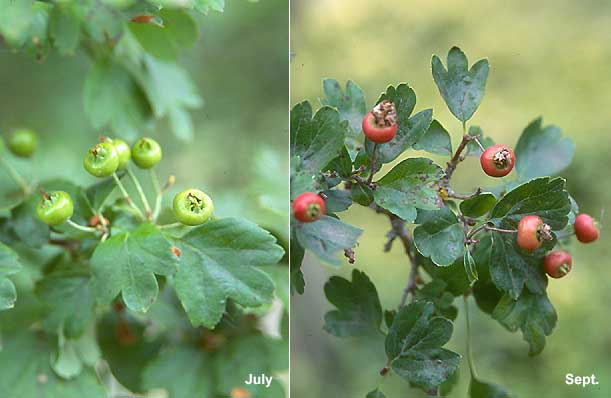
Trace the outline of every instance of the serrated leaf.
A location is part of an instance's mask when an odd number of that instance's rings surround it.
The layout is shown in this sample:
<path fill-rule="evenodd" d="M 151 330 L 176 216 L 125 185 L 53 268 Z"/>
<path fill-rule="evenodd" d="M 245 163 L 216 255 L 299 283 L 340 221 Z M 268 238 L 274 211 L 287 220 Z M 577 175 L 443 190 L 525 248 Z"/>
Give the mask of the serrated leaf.
<path fill-rule="evenodd" d="M 442 279 L 436 278 L 415 291 L 414 293 L 417 300 L 422 300 L 432 302 L 435 307 L 436 314 L 452 320 L 456 319 L 458 313 L 458 309 L 453 304 L 455 298 L 452 292 L 450 292 L 448 284 Z"/>
<path fill-rule="evenodd" d="M 459 296 L 464 294 L 469 290 L 470 284 L 464 268 L 463 258 L 459 258 L 451 265 L 444 267 L 437 266 L 429 258 L 423 257 L 418 251 L 416 254 L 416 262 L 430 275 L 433 280 L 437 279 L 442 281 L 447 285 L 446 290 L 455 296 Z"/>
<path fill-rule="evenodd" d="M 62 55 L 73 55 L 79 44 L 80 26 L 80 21 L 77 16 L 70 7 L 63 7 L 59 4 L 53 8 L 49 18 L 49 33 L 54 45 Z"/>
<path fill-rule="evenodd" d="M 553 125 L 543 126 L 542 118 L 538 118 L 529 124 L 522 133 L 515 148 L 516 164 L 516 170 L 521 180 L 524 181 L 537 177 L 555 175 L 570 165 L 575 151 L 575 146 L 573 142 L 570 138 L 562 138 L 562 132 L 559 127 Z"/>
<path fill-rule="evenodd" d="M 421 224 L 414 231 L 414 242 L 416 247 L 421 254 L 426 257 L 430 257 L 433 262 L 440 266 L 448 266 L 464 255 L 464 242 L 465 238 L 463 225 L 459 221 L 453 211 L 447 206 L 443 206 L 441 209 L 433 211 L 422 210 L 418 212 L 417 224 Z"/>
<path fill-rule="evenodd" d="M 434 305 L 429 302 L 419 301 L 403 307 L 395 317 L 386 339 L 386 352 L 390 362 L 391 369 L 396 373 L 414 385 L 424 389 L 431 389 L 437 387 L 456 371 L 459 365 L 460 355 L 449 350 L 442 348 L 449 340 L 452 334 L 453 327 L 451 322 L 441 317 L 434 317 Z"/>
<path fill-rule="evenodd" d="M 369 206 L 373 202 L 374 198 L 374 193 L 370 187 L 360 183 L 356 183 L 351 186 L 351 190 L 350 192 L 352 200 L 357 203 L 363 206 Z"/>
<path fill-rule="evenodd" d="M 298 170 L 316 173 L 341 154 L 344 148 L 344 140 L 347 130 L 347 123 L 342 121 L 337 110 L 327 106 L 321 107 L 312 118 L 312 108 L 307 101 L 296 105 L 291 111 L 291 155 L 296 158 Z"/>
<path fill-rule="evenodd" d="M 73 271 L 69 272 L 57 272 L 47 275 L 36 284 L 36 294 L 44 305 L 47 312 L 43 322 L 45 328 L 49 333 L 54 333 L 61 328 L 67 338 L 76 338 L 82 334 L 93 317 L 94 298 L 91 289 L 89 276 L 80 272 Z"/>
<path fill-rule="evenodd" d="M 460 120 L 464 122 L 470 119 L 478 108 L 485 91 L 485 87 L 489 69 L 488 61 L 485 59 L 480 60 L 474 64 L 468 70 L 468 61 L 466 56 L 458 47 L 454 47 L 448 52 L 447 63 L 447 71 L 440 59 L 435 54 L 432 59 L 432 72 L 434 80 L 443 98 L 453 115 Z"/>
<path fill-rule="evenodd" d="M 453 153 L 452 149 L 451 138 L 448 132 L 437 120 L 433 120 L 423 136 L 414 144 L 413 148 L 416 150 L 422 150 L 439 155 L 450 155 Z"/>
<path fill-rule="evenodd" d="M 297 240 L 302 247 L 311 251 L 324 261 L 334 265 L 339 265 L 340 261 L 337 258 L 337 254 L 343 250 L 355 247 L 358 239 L 363 231 L 360 229 L 328 216 L 324 216 L 317 221 L 309 223 L 297 223 L 295 226 L 295 235 Z"/>
<path fill-rule="evenodd" d="M 51 368 L 49 359 L 53 352 L 54 347 L 45 336 L 34 332 L 20 331 L 15 334 L 3 333 L 3 348 L 0 352 L 0 391 L 7 397 L 24 398 L 28 397 L 97 398 L 107 398 L 106 391 L 99 381 L 93 369 L 83 369 L 79 376 L 70 380 L 60 379 Z"/>
<path fill-rule="evenodd" d="M 470 136 L 478 137 L 478 140 L 484 149 L 486 149 L 491 146 L 495 143 L 493 139 L 484 135 L 483 130 L 478 126 L 470 126 L 468 132 Z M 470 141 L 467 145 L 465 154 L 468 156 L 480 157 L 482 153 L 480 146 L 474 141 Z"/>
<path fill-rule="evenodd" d="M 12 249 L 1 242 L 0 243 L 0 311 L 13 308 L 17 299 L 17 294 L 16 289 L 12 281 L 5 277 L 7 277 L 20 271 L 22 267 L 20 263 L 16 252 Z"/>
<path fill-rule="evenodd" d="M 472 376 L 469 387 L 469 398 L 510 398 L 513 396 L 501 387 L 495 384 L 481 381 L 476 378 Z"/>
<path fill-rule="evenodd" d="M 11 213 L 12 221 L 12 228 L 20 241 L 28 246 L 37 248 L 48 242 L 50 234 L 49 227 L 40 220 L 36 215 L 36 207 L 40 199 L 36 195 L 32 195 L 18 206 L 12 209 Z"/>
<path fill-rule="evenodd" d="M 85 112 L 94 128 L 99 129 L 109 126 L 119 135 L 131 138 L 138 136 L 140 130 L 150 113 L 149 105 L 142 90 L 132 77 L 127 70 L 114 61 L 102 58 L 93 65 L 85 81 L 83 96 Z"/>
<path fill-rule="evenodd" d="M 305 249 L 300 245 L 296 237 L 295 229 L 292 225 L 291 231 L 290 246 L 289 254 L 290 252 L 290 273 L 291 277 L 290 282 L 291 291 L 299 294 L 303 294 L 305 290 L 305 283 L 304 276 L 301 270 L 301 267 L 305 253 Z"/>
<path fill-rule="evenodd" d="M 284 250 L 276 244 L 276 239 L 268 232 L 248 221 L 229 218 L 208 222 L 192 230 L 175 243 L 182 250 L 179 269 L 174 278 L 173 284 L 179 298 L 193 325 L 202 325 L 209 328 L 214 327 L 222 317 L 227 299 L 231 299 L 242 306 L 257 307 L 271 301 L 273 297 L 274 286 L 271 278 L 256 266 L 276 264 L 283 256 Z"/>
<path fill-rule="evenodd" d="M 383 144 L 379 144 L 377 150 L 376 161 L 378 164 L 391 162 L 421 139 L 429 127 L 432 121 L 432 109 L 427 109 L 419 112 L 413 115 L 412 114 L 416 104 L 416 96 L 413 89 L 404 83 L 396 87 L 392 86 L 388 87 L 386 92 L 382 94 L 376 103 L 386 100 L 393 102 L 397 111 L 397 123 L 398 127 L 396 135 L 390 142 Z M 368 157 L 372 155 L 374 143 L 366 139 L 365 148 Z"/>
<path fill-rule="evenodd" d="M 361 131 L 362 120 L 367 112 L 367 107 L 363 91 L 357 84 L 350 80 L 347 83 L 344 91 L 338 81 L 334 79 L 323 79 L 323 88 L 326 97 L 321 99 L 322 105 L 333 107 L 339 110 L 340 118 L 349 122 L 349 133 L 353 138 L 359 136 Z"/>
<path fill-rule="evenodd" d="M 481 217 L 488 213 L 496 204 L 496 199 L 495 195 L 489 192 L 483 192 L 478 195 L 468 199 L 462 201 L 459 206 L 462 214 L 468 217 L 477 218 Z"/>
<path fill-rule="evenodd" d="M 545 344 L 545 337 L 551 334 L 557 322 L 557 315 L 555 310 L 545 293 L 537 294 L 525 291 L 516 299 L 512 298 L 510 294 L 505 294 L 495 308 L 492 314 L 493 318 L 497 320 L 504 326 L 511 331 L 521 330 L 525 341 L 530 345 L 529 356 L 535 356 L 543 351 Z"/>
<path fill-rule="evenodd" d="M 174 274 L 177 268 L 176 257 L 173 253 L 171 244 L 153 224 L 143 224 L 131 232 L 124 232 L 114 235 L 106 241 L 98 245 L 91 258 L 91 266 L 93 290 L 98 301 L 104 303 L 110 303 L 120 292 L 127 307 L 137 312 L 146 312 L 156 299 L 158 292 L 158 285 L 155 274 L 168 276 Z"/>
<path fill-rule="evenodd" d="M 376 288 L 365 273 L 355 269 L 352 273 L 352 281 L 336 276 L 331 277 L 324 287 L 325 295 L 330 303 L 334 305 L 337 309 L 326 313 L 324 330 L 337 337 L 349 337 L 374 335 L 379 333 L 382 319 L 382 309 Z"/>
<path fill-rule="evenodd" d="M 412 222 L 416 219 L 417 213 L 416 209 L 435 210 L 442 207 L 443 203 L 438 194 L 438 182 L 443 176 L 443 170 L 428 158 L 409 158 L 398 164 L 377 182 L 377 188 L 374 192 L 375 202 L 381 207 L 390 211 L 408 222 Z"/>
<path fill-rule="evenodd" d="M 332 190 L 323 191 L 326 197 L 325 202 L 325 208 L 327 212 L 332 213 L 341 212 L 347 210 L 351 206 L 352 202 L 351 192 L 347 190 L 341 189 L 336 189 Z"/>

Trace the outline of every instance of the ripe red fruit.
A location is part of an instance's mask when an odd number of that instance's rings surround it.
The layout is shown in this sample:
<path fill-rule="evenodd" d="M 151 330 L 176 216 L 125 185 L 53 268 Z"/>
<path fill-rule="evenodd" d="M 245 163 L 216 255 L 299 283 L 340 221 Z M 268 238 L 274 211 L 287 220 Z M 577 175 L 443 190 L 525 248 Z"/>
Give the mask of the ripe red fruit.
<path fill-rule="evenodd" d="M 365 116 L 362 123 L 362 128 L 365 135 L 369 140 L 375 143 L 385 143 L 392 140 L 395 136 L 398 129 L 397 120 L 397 115 L 395 107 L 393 103 L 387 100 L 384 100 L 374 107 L 372 111 Z"/>
<path fill-rule="evenodd" d="M 547 274 L 553 278 L 561 278 L 566 275 L 571 271 L 572 265 L 572 258 L 570 254 L 564 251 L 559 251 L 550 252 L 546 257 L 544 263 L 544 267 Z"/>
<path fill-rule="evenodd" d="M 305 192 L 296 197 L 292 205 L 295 218 L 302 222 L 312 222 L 321 218 L 325 211 L 325 204 L 323 199 L 317 194 L 310 192 Z"/>
<path fill-rule="evenodd" d="M 530 215 L 522 218 L 518 224 L 517 237 L 517 243 L 519 247 L 525 250 L 533 251 L 539 248 L 543 241 L 548 241 L 553 239 L 549 225 L 545 224 L 539 216 Z"/>
<path fill-rule="evenodd" d="M 597 240 L 599 236 L 599 231 L 595 223 L 593 218 L 587 214 L 583 213 L 578 215 L 575 219 L 574 226 L 575 233 L 578 240 L 583 243 L 588 243 L 593 242 Z"/>
<path fill-rule="evenodd" d="M 481 167 L 486 174 L 493 177 L 503 177 L 511 172 L 515 163 L 515 156 L 511 148 L 501 144 L 497 144 L 490 147 L 485 150 L 480 157 Z"/>

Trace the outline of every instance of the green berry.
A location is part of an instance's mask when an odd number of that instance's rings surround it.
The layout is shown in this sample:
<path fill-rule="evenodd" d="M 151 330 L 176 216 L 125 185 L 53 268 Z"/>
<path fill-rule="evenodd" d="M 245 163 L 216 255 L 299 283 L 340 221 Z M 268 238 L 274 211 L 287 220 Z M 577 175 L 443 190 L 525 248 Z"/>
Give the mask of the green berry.
<path fill-rule="evenodd" d="M 18 129 L 13 132 L 9 138 L 8 143 L 9 150 L 15 155 L 19 157 L 30 157 L 34 152 L 37 146 L 37 142 L 38 140 L 36 134 L 30 130 L 26 129 Z"/>
<path fill-rule="evenodd" d="M 119 159 L 118 170 L 124 170 L 127 166 L 131 157 L 131 150 L 128 144 L 124 141 L 120 139 L 113 139 L 111 143 L 115 146 Z"/>
<path fill-rule="evenodd" d="M 72 215 L 74 211 L 73 201 L 69 194 L 63 191 L 54 191 L 49 193 L 44 193 L 42 198 L 37 207 L 36 212 L 39 219 L 45 223 L 52 226 L 61 224 L 68 220 Z"/>
<path fill-rule="evenodd" d="M 155 140 L 146 137 L 142 137 L 132 147 L 131 155 L 134 162 L 137 166 L 143 169 L 149 169 L 156 165 L 162 159 L 162 150 L 160 145 Z"/>
<path fill-rule="evenodd" d="M 178 221 L 186 225 L 194 226 L 202 224 L 208 220 L 212 214 L 214 209 L 212 199 L 202 191 L 197 189 L 188 189 L 179 193 L 174 197 L 173 204 L 173 210 Z"/>
<path fill-rule="evenodd" d="M 102 178 L 111 176 L 118 169 L 119 163 L 119 157 L 113 143 L 109 142 L 101 142 L 92 147 L 85 156 L 83 161 L 83 165 L 86 171 L 96 177 Z"/>

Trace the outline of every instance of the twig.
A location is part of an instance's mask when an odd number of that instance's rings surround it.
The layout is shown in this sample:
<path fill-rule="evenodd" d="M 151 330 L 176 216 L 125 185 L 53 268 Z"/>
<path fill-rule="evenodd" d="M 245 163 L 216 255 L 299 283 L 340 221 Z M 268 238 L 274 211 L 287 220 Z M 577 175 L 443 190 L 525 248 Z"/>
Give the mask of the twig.
<path fill-rule="evenodd" d="M 375 172 L 375 163 L 377 155 L 378 143 L 375 143 L 372 152 L 370 166 L 370 174 L 367 181 L 368 185 L 372 183 Z"/>
<path fill-rule="evenodd" d="M 444 178 L 446 182 L 450 180 L 458 164 L 463 160 L 464 160 L 464 156 L 462 156 L 462 153 L 465 149 L 468 143 L 472 141 L 476 138 L 465 133 L 463 136 L 462 140 L 457 149 L 455 153 L 451 159 L 447 164 L 445 172 L 445 178 Z"/>
<path fill-rule="evenodd" d="M 460 200 L 465 200 L 470 199 L 481 194 L 482 192 L 482 188 L 478 187 L 476 191 L 470 194 L 461 194 L 457 193 L 450 189 L 448 191 L 448 195 L 447 193 L 448 198 L 452 198 Z"/>
<path fill-rule="evenodd" d="M 413 251 L 414 245 L 411 237 L 405 226 L 405 221 L 399 217 L 387 211 L 387 214 L 391 223 L 392 229 L 391 233 L 389 233 L 389 243 L 388 241 L 384 248 L 389 250 L 392 245 L 392 241 L 398 237 L 401 241 L 405 251 L 410 261 L 410 271 L 408 276 L 408 280 L 404 289 L 399 305 L 399 309 L 406 305 L 408 294 L 412 293 L 412 302 L 414 298 L 414 293 L 417 287 L 416 281 L 418 274 L 418 265 Z"/>
<path fill-rule="evenodd" d="M 478 227 L 474 228 L 466 237 L 466 243 L 468 244 L 473 243 L 472 239 L 475 235 L 484 230 L 489 231 L 494 231 L 502 233 L 514 233 L 518 231 L 516 230 L 503 229 L 490 226 L 487 224 L 483 224 Z"/>

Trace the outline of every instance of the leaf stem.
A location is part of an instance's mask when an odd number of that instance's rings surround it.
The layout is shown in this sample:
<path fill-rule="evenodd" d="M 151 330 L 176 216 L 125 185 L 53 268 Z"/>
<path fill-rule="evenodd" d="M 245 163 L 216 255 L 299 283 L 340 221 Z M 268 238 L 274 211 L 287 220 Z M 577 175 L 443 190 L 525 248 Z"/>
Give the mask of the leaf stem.
<path fill-rule="evenodd" d="M 23 192 L 24 196 L 28 196 L 30 193 L 30 188 L 24 179 L 14 167 L 2 156 L 0 156 L 0 163 L 7 171 L 10 176 L 19 186 Z"/>
<path fill-rule="evenodd" d="M 153 213 L 150 206 L 143 189 L 138 179 L 131 169 L 131 168 L 127 167 L 127 172 L 135 187 L 139 195 L 145 210 L 146 216 L 148 220 L 152 220 Z"/>
<path fill-rule="evenodd" d="M 374 143 L 374 146 L 372 152 L 370 166 L 370 174 L 368 178 L 367 183 L 369 186 L 372 183 L 375 172 L 374 170 L 375 166 L 376 156 L 377 158 L 378 143 Z"/>
<path fill-rule="evenodd" d="M 136 206 L 128 193 L 115 172 L 114 174 L 113 172 L 112 176 L 117 186 L 120 190 L 122 194 L 124 199 L 134 210 L 140 218 L 144 220 L 145 218 L 141 210 Z"/>
<path fill-rule="evenodd" d="M 166 224 L 158 226 L 158 228 L 163 229 L 174 228 L 179 227 L 185 225 L 179 222 L 173 222 L 175 223 Z"/>
<path fill-rule="evenodd" d="M 457 166 L 464 158 L 462 154 L 466 147 L 469 142 L 473 141 L 474 137 L 467 134 L 466 131 L 466 125 L 463 121 L 463 128 L 464 132 L 463 137 L 455 153 L 451 159 L 447 164 L 444 180 L 447 182 L 449 182 Z"/>
<path fill-rule="evenodd" d="M 69 219 L 65 222 L 69 225 L 76 229 L 81 231 L 91 233 L 95 233 L 99 231 L 95 228 L 83 226 L 77 223 L 70 219 Z"/>
<path fill-rule="evenodd" d="M 152 183 L 155 193 L 155 204 L 152 216 L 153 220 L 157 220 L 161 209 L 162 200 L 163 192 L 160 186 L 158 177 L 154 169 L 150 169 L 150 174 Z"/>
<path fill-rule="evenodd" d="M 502 233 L 515 233 L 518 231 L 516 230 L 503 229 L 499 228 L 493 227 L 487 224 L 483 224 L 478 227 L 474 228 L 466 237 L 467 242 L 471 241 L 472 238 L 477 234 L 482 231 L 494 231 Z"/>
<path fill-rule="evenodd" d="M 475 366 L 471 349 L 471 342 L 470 344 L 471 337 L 470 318 L 469 314 L 468 295 L 463 295 L 464 302 L 466 325 L 466 353 L 470 372 L 473 378 L 477 378 L 477 374 Z"/>

